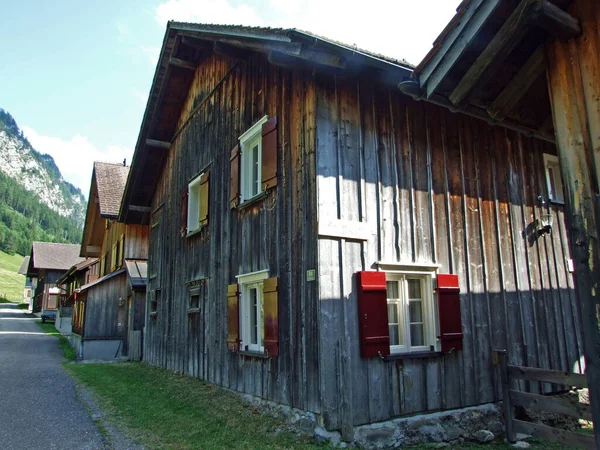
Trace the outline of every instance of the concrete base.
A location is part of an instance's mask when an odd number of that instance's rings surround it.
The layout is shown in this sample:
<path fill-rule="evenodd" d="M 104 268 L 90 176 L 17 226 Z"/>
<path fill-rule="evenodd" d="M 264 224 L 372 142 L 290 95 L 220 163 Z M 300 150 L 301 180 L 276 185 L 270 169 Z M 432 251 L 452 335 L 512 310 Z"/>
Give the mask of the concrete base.
<path fill-rule="evenodd" d="M 71 310 L 69 307 L 67 311 L 61 310 L 57 311 L 57 316 L 55 322 L 55 327 L 62 335 L 71 334 L 72 330 L 71 322 L 72 320 L 71 314 Z M 63 308 L 66 309 L 68 308 Z"/>
<path fill-rule="evenodd" d="M 75 350 L 76 350 L 77 358 L 81 360 L 93 359 L 98 360 L 111 360 L 122 357 L 122 341 L 119 339 L 110 340 L 106 339 L 102 340 L 97 340 L 89 339 L 83 340 L 78 334 L 72 334 L 70 337 L 70 341 Z"/>

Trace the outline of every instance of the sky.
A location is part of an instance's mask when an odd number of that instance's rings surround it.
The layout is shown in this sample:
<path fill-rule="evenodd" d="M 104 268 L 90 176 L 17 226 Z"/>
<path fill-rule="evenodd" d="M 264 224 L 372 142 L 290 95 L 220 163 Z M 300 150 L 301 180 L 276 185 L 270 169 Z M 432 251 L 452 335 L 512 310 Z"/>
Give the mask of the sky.
<path fill-rule="evenodd" d="M 0 0 L 0 107 L 11 113 L 35 149 L 53 156 L 64 178 L 78 187 L 88 197 L 93 160 L 113 162 L 131 161 L 164 34 L 168 20 L 206 23 L 297 28 L 415 64 L 419 63 L 455 12 L 461 0 L 152 0 L 105 0 L 98 2 L 75 0 L 22 0 L 18 1 Z"/>

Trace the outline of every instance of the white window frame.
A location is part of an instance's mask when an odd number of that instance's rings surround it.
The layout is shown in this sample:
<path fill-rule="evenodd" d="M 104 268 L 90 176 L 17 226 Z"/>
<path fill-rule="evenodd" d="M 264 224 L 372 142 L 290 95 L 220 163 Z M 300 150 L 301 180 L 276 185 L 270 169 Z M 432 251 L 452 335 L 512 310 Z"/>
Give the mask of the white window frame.
<path fill-rule="evenodd" d="M 564 204 L 564 188 L 559 160 L 557 156 L 545 153 L 543 156 L 549 200 L 554 203 Z"/>
<path fill-rule="evenodd" d="M 266 115 L 239 137 L 241 153 L 241 164 L 240 185 L 241 203 L 251 200 L 259 195 L 263 192 L 262 185 L 262 125 L 268 121 L 268 117 Z M 257 164 L 256 178 L 252 177 L 254 164 Z M 258 154 L 256 159 L 252 157 L 256 147 Z"/>
<path fill-rule="evenodd" d="M 402 329 L 403 345 L 390 345 L 390 354 L 418 353 L 436 351 L 440 351 L 438 310 L 437 305 L 437 297 L 434 293 L 434 286 L 438 265 L 420 265 L 386 264 L 380 264 L 380 269 L 385 268 L 386 282 L 399 282 L 398 291 L 400 298 L 393 300 L 388 297 L 388 305 L 395 302 L 398 306 L 399 326 L 399 336 Z M 410 340 L 410 326 L 408 288 L 407 279 L 417 279 L 421 281 L 422 310 L 424 328 L 423 332 L 424 346 L 412 346 Z M 393 323 L 390 318 L 388 315 L 388 324 Z"/>
<path fill-rule="evenodd" d="M 187 221 L 187 233 L 189 234 L 201 229 L 200 220 L 200 183 L 203 173 L 195 177 L 188 185 L 188 198 Z"/>
<path fill-rule="evenodd" d="M 239 313 L 239 333 L 242 351 L 259 352 L 264 354 L 264 280 L 268 278 L 268 270 L 264 270 L 236 276 L 240 290 Z M 252 343 L 251 315 L 253 307 L 250 293 L 252 289 L 257 289 L 256 323 L 258 334 L 256 343 Z"/>

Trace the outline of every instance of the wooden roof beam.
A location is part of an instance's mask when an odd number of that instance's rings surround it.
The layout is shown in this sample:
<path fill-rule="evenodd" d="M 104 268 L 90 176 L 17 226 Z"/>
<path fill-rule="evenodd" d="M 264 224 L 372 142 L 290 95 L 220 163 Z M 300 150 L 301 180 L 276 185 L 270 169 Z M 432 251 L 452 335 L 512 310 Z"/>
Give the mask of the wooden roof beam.
<path fill-rule="evenodd" d="M 576 33 L 579 26 L 573 18 L 559 8 L 545 0 L 522 0 L 481 54 L 469 69 L 449 96 L 450 101 L 458 108 L 462 108 L 468 101 L 477 86 L 486 79 L 496 66 L 503 61 L 520 42 L 528 31 L 528 26 L 535 24 L 550 30 L 556 34 Z"/>
<path fill-rule="evenodd" d="M 133 205 L 129 205 L 128 207 L 129 211 L 145 213 L 151 213 L 152 211 L 152 207 L 148 206 L 141 206 Z"/>
<path fill-rule="evenodd" d="M 209 41 L 192 37 L 191 36 L 183 35 L 181 38 L 181 43 L 187 46 L 193 47 L 206 53 L 212 51 L 212 41 Z"/>
<path fill-rule="evenodd" d="M 527 31 L 527 26 L 531 21 L 534 11 L 534 6 L 540 0 L 523 0 L 519 4 L 484 50 L 461 79 L 458 84 L 449 96 L 450 100 L 455 107 L 461 108 L 467 103 L 469 98 L 479 83 L 486 79 L 491 71 L 498 63 L 503 61 L 523 38 Z"/>
<path fill-rule="evenodd" d="M 502 0 L 496 0 L 488 1 L 479 0 L 475 1 L 471 1 L 469 8 L 465 13 L 460 22 L 450 33 L 440 49 L 436 52 L 428 63 L 422 69 L 419 74 L 419 78 L 422 87 L 426 89 L 426 93 L 427 97 L 431 97 L 468 48 L 488 21 L 495 10 L 502 2 Z"/>
<path fill-rule="evenodd" d="M 171 144 L 172 143 L 163 141 L 151 139 L 146 139 L 146 145 L 154 148 L 158 148 L 162 149 L 169 150 L 171 146 Z"/>
<path fill-rule="evenodd" d="M 213 45 L 213 49 L 216 54 L 223 56 L 227 58 L 236 59 L 243 59 L 248 56 L 248 52 L 242 48 L 231 45 L 221 42 L 215 41 Z"/>
<path fill-rule="evenodd" d="M 529 90 L 533 84 L 545 70 L 545 62 L 543 45 L 535 50 L 524 65 L 501 93 L 487 109 L 488 114 L 496 120 L 503 120 Z"/>
<path fill-rule="evenodd" d="M 197 67 L 198 66 L 194 63 L 181 59 L 173 57 L 169 57 L 169 64 L 172 65 L 186 69 L 195 71 Z"/>

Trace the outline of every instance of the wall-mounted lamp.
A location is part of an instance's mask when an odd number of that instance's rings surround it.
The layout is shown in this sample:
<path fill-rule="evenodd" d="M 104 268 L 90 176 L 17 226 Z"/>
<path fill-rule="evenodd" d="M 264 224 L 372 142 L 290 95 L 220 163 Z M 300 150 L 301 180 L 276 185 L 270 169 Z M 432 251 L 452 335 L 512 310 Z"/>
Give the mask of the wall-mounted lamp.
<path fill-rule="evenodd" d="M 552 214 L 543 214 L 540 219 L 540 227 L 538 230 L 538 234 L 540 235 L 547 234 L 551 233 L 552 229 L 553 222 L 553 218 Z"/>
<path fill-rule="evenodd" d="M 121 297 L 119 297 L 118 302 L 118 303 L 120 307 L 124 306 L 125 302 L 123 298 Z"/>

